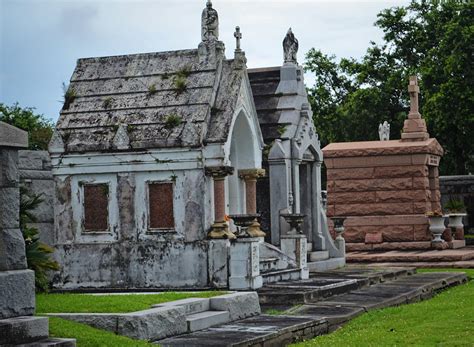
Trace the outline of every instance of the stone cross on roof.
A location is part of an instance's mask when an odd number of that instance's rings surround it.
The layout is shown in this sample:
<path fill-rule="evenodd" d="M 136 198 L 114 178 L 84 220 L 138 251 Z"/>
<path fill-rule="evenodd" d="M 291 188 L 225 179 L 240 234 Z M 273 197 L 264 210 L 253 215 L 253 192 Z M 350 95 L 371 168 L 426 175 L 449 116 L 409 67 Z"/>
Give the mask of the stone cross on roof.
<path fill-rule="evenodd" d="M 419 112 L 419 107 L 418 98 L 420 90 L 416 76 L 410 76 L 409 80 L 408 91 L 410 95 L 410 114 L 414 115 L 418 115 L 421 119 L 421 116 Z"/>
<path fill-rule="evenodd" d="M 241 51 L 240 40 L 241 42 L 242 37 L 242 33 L 240 31 L 240 27 L 238 26 L 236 26 L 234 34 L 234 36 L 236 39 L 236 51 Z"/>
<path fill-rule="evenodd" d="M 427 131 L 426 123 L 419 112 L 419 107 L 418 98 L 420 90 L 417 80 L 417 76 L 410 76 L 409 80 L 408 91 L 410 95 L 410 110 L 408 115 L 408 119 L 405 120 L 402 135 L 401 133 L 402 141 L 421 141 L 426 140 L 430 137 Z"/>

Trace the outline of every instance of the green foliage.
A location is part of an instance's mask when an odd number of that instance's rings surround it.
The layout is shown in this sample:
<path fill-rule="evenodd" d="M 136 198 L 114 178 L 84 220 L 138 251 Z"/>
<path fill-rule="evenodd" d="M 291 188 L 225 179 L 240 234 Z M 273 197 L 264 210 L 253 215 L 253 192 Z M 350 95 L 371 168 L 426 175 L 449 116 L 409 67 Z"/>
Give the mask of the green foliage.
<path fill-rule="evenodd" d="M 180 116 L 173 114 L 171 114 L 167 116 L 165 120 L 165 128 L 169 130 L 170 130 L 178 126 L 182 123 L 182 119 Z"/>
<path fill-rule="evenodd" d="M 474 322 L 474 312 L 471 307 L 474 300 L 474 282 L 472 278 L 474 274 L 474 269 L 429 269 L 418 272 L 445 271 L 459 271 L 466 272 L 472 279 L 466 284 L 457 286 L 441 293 L 432 299 L 417 303 L 371 311 L 360 316 L 351 321 L 346 325 L 332 333 L 304 342 L 292 345 L 304 347 L 315 346 L 421 346 L 474 346 L 474 336 L 465 322 Z"/>
<path fill-rule="evenodd" d="M 77 95 L 75 89 L 69 86 L 68 86 L 63 82 L 62 86 L 63 90 L 63 106 L 62 110 L 68 110 L 70 106 L 74 101 Z"/>
<path fill-rule="evenodd" d="M 282 124 L 278 126 L 277 131 L 280 136 L 281 136 L 286 132 L 287 126 L 286 124 Z"/>
<path fill-rule="evenodd" d="M 180 77 L 187 78 L 191 73 L 191 68 L 190 66 L 186 66 L 177 71 L 176 75 Z"/>
<path fill-rule="evenodd" d="M 36 307 L 37 313 L 62 313 L 66 312 L 83 313 L 124 313 L 138 311 L 148 309 L 153 305 L 188 298 L 208 298 L 228 293 L 221 291 L 204 291 L 202 292 L 167 292 L 156 294 L 116 295 L 104 295 L 66 294 L 60 294 L 44 293 L 36 295 Z"/>
<path fill-rule="evenodd" d="M 123 336 L 117 335 L 111 332 L 94 328 L 88 325 L 70 321 L 55 317 L 49 317 L 49 331 L 51 337 L 64 338 L 76 338 L 77 346 L 84 347 L 118 347 L 116 346 L 125 347 L 136 347 L 157 346 L 154 344 L 143 341 L 131 339 Z"/>
<path fill-rule="evenodd" d="M 35 279 L 36 289 L 39 291 L 47 291 L 49 288 L 49 283 L 47 275 L 49 271 L 59 270 L 59 265 L 56 261 L 52 260 L 50 256 L 54 251 L 53 249 L 39 240 L 39 231 L 35 228 L 28 226 L 28 224 L 37 221 L 33 211 L 43 202 L 43 200 L 40 195 L 28 193 L 27 189 L 24 187 L 20 187 L 20 226 L 25 242 L 25 248 L 28 268 L 35 271 Z"/>
<path fill-rule="evenodd" d="M 108 109 L 112 106 L 113 100 L 113 98 L 112 97 L 108 97 L 104 99 L 103 104 L 104 109 Z"/>
<path fill-rule="evenodd" d="M 314 74 L 316 81 L 314 86 L 308 90 L 314 114 L 314 120 L 323 145 L 333 142 L 371 140 L 378 140 L 378 124 L 386 120 L 391 124 L 391 139 L 398 139 L 409 109 L 408 80 L 409 75 L 418 74 L 421 79 L 420 111 L 426 120 L 431 136 L 436 137 L 446 151 L 441 164 L 441 173 L 446 174 L 464 174 L 474 171 L 474 142 L 469 138 L 474 130 L 474 71 L 473 58 L 474 52 L 474 3 L 414 1 L 406 7 L 395 7 L 381 11 L 375 24 L 384 31 L 384 41 L 380 46 L 372 42 L 365 55 L 359 60 L 344 58 L 338 61 L 333 57 L 312 48 L 306 55 L 305 70 Z"/>
<path fill-rule="evenodd" d="M 29 149 L 38 150 L 46 150 L 52 135 L 53 129 L 53 124 L 51 120 L 42 115 L 35 114 L 34 109 L 29 107 L 21 108 L 17 102 L 10 107 L 0 102 L 0 121 L 10 124 L 28 132 L 29 140 Z"/>
<path fill-rule="evenodd" d="M 450 199 L 444 206 L 445 211 L 449 213 L 465 213 L 466 211 L 466 207 L 463 201 L 455 199 Z"/>
<path fill-rule="evenodd" d="M 174 86 L 176 90 L 176 93 L 177 95 L 181 94 L 186 90 L 187 86 L 187 82 L 186 77 L 185 77 L 178 75 L 174 77 Z"/>
<path fill-rule="evenodd" d="M 154 95 L 157 91 L 156 84 L 151 84 L 148 88 L 148 94 L 150 95 Z"/>

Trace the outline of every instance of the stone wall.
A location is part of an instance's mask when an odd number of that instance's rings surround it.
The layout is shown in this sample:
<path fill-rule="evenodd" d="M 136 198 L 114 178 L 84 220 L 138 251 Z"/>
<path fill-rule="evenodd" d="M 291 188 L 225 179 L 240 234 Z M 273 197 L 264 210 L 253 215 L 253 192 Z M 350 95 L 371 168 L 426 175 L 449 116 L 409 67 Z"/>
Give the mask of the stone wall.
<path fill-rule="evenodd" d="M 53 245 L 54 207 L 53 209 L 54 189 L 54 184 L 50 157 L 47 151 L 20 150 L 19 153 L 19 169 L 20 183 L 27 188 L 29 192 L 41 195 L 43 201 L 34 212 L 37 219 L 37 223 L 32 223 L 31 226 L 37 228 L 40 233 L 40 237 L 41 241 L 49 245 Z"/>
<path fill-rule="evenodd" d="M 101 173 L 66 176 L 55 176 L 55 257 L 61 266 L 61 271 L 54 276 L 53 283 L 54 288 L 70 289 L 89 288 L 202 288 L 209 287 L 207 230 L 210 226 L 210 198 L 208 192 L 208 180 L 204 175 L 204 170 L 178 170 L 171 172 L 135 172 Z M 109 221 L 110 227 L 108 232 L 87 232 L 83 230 L 83 216 L 80 198 L 80 183 L 89 181 L 109 183 L 110 204 L 109 209 Z M 148 229 L 147 216 L 148 196 L 145 189 L 146 182 L 168 179 L 174 173 L 174 202 L 175 230 L 155 231 Z"/>
<path fill-rule="evenodd" d="M 464 218 L 465 232 L 474 233 L 474 175 L 465 175 L 461 176 L 441 176 L 440 179 L 441 202 L 443 206 L 451 199 L 454 199 L 463 201 L 466 207 L 468 216 Z"/>
<path fill-rule="evenodd" d="M 442 150 L 435 139 L 415 142 L 387 141 L 356 142 L 332 144 L 323 149 L 327 171 L 328 206 L 327 211 L 328 216 L 347 216 L 345 237 L 348 250 L 413 249 L 431 248 L 431 235 L 428 229 L 428 222 L 425 214 L 430 211 L 440 210 L 440 198 L 437 167 Z"/>

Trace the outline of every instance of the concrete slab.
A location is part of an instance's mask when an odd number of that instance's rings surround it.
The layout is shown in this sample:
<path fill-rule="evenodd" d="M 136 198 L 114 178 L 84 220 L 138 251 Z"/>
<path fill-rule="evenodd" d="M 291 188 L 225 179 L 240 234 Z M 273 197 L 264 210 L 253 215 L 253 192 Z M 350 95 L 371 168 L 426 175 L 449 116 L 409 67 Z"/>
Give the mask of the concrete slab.
<path fill-rule="evenodd" d="M 179 306 L 184 308 L 187 315 L 206 311 L 210 311 L 210 298 L 187 298 L 189 299 L 184 299 L 155 305 L 151 306 L 154 308 L 161 307 L 166 307 Z"/>

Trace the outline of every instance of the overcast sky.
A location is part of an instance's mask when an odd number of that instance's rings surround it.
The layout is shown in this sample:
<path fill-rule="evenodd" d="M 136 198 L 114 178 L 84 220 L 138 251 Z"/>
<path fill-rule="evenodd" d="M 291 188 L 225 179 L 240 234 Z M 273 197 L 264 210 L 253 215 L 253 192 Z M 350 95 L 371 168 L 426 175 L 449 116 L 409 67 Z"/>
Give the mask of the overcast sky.
<path fill-rule="evenodd" d="M 70 80 L 77 58 L 196 48 L 200 41 L 200 16 L 206 0 L 0 0 L 0 101 L 9 105 L 18 102 L 22 106 L 36 107 L 37 112 L 56 120 L 61 107 L 62 83 Z M 292 28 L 300 43 L 299 62 L 304 61 L 304 54 L 313 46 L 328 54 L 334 54 L 338 57 L 361 57 L 372 40 L 380 43 L 382 33 L 374 24 L 377 15 L 382 9 L 407 4 L 402 0 L 343 1 L 263 0 L 213 0 L 213 6 L 219 12 L 220 28 L 220 39 L 225 42 L 227 57 L 232 57 L 235 44 L 233 34 L 236 25 L 240 25 L 243 36 L 242 47 L 246 52 L 249 67 L 273 66 L 282 64 L 282 41 L 288 28 Z M 311 77 L 307 76 L 305 80 L 311 84 Z"/>

